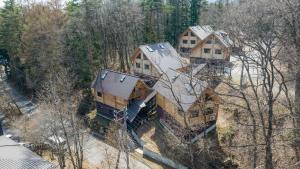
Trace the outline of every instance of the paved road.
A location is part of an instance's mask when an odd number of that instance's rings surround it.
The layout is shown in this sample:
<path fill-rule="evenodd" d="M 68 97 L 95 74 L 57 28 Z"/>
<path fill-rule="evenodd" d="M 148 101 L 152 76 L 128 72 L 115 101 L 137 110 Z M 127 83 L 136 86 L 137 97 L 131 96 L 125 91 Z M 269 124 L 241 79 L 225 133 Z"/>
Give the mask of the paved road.
<path fill-rule="evenodd" d="M 85 157 L 88 162 L 92 165 L 96 167 L 99 167 L 104 169 L 109 168 L 109 162 L 110 164 L 110 168 L 115 168 L 117 161 L 118 154 L 118 150 L 113 147 L 110 146 L 94 137 L 90 135 L 87 139 L 86 143 L 84 147 Z M 150 169 L 150 167 L 130 156 L 129 159 L 130 168 L 133 169 Z M 121 155 L 119 165 L 119 169 L 126 169 L 126 157 L 125 153 L 121 153 Z"/>

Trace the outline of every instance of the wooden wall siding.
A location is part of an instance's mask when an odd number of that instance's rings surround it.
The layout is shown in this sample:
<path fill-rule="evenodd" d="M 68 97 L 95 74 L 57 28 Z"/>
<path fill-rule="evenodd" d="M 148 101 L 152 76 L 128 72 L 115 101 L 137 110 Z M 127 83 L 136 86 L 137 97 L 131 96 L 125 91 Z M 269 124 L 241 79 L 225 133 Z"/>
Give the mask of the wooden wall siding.
<path fill-rule="evenodd" d="M 133 68 L 134 72 L 147 75 L 156 77 L 160 77 L 160 73 L 159 72 L 156 68 L 150 61 L 151 60 L 145 59 L 144 58 L 144 53 L 139 50 L 133 58 L 132 65 L 133 63 Z M 148 70 L 146 69 L 145 68 L 145 64 L 149 65 L 150 66 Z M 136 63 L 139 63 L 140 64 L 140 68 L 138 68 L 136 67 Z M 139 59 L 136 57 L 140 54 L 141 54 L 141 58 Z"/>
<path fill-rule="evenodd" d="M 188 48 L 193 48 L 201 41 L 198 37 L 194 36 L 191 36 L 191 30 L 187 29 L 189 30 L 186 31 L 180 36 L 179 41 L 179 50 L 181 47 Z M 191 40 L 195 40 L 195 44 L 191 44 Z M 182 40 L 187 40 L 187 43 L 186 44 L 182 42 L 184 41 Z M 188 36 L 184 36 L 185 32 L 186 34 L 188 31 Z"/>
<path fill-rule="evenodd" d="M 137 85 L 135 87 L 134 93 L 133 91 L 129 99 L 139 98 L 140 99 L 145 99 L 149 93 L 149 89 L 143 82 L 139 80 L 137 83 Z"/>
<path fill-rule="evenodd" d="M 214 59 L 225 59 L 227 56 L 226 50 L 214 36 L 210 36 L 210 38 L 209 38 L 205 41 L 199 45 L 197 46 L 192 50 L 191 57 L 199 58 Z M 204 53 L 204 48 L 208 48 L 211 49 L 210 53 L 208 54 Z M 215 54 L 215 50 L 218 49 L 222 50 L 222 54 Z M 210 40 L 213 42 L 210 44 L 205 43 L 209 40 Z"/>
<path fill-rule="evenodd" d="M 218 110 L 219 98 L 218 96 L 214 94 L 212 90 L 208 90 L 202 93 L 204 94 L 208 94 L 212 96 L 212 101 L 207 102 L 201 101 L 203 102 L 195 102 L 195 103 L 188 111 L 186 115 L 188 121 L 190 126 L 192 127 L 196 125 L 203 124 L 205 123 L 205 118 L 206 118 L 206 122 L 210 121 L 208 117 L 205 117 L 205 116 L 202 111 L 206 109 L 207 108 L 211 107 L 214 109 L 214 113 L 211 115 L 214 115 L 216 119 Z M 159 106 L 170 115 L 176 119 L 178 123 L 182 125 L 184 127 L 185 125 L 184 118 L 183 114 L 178 112 L 178 109 L 176 105 L 171 102 L 166 98 L 158 93 L 156 97 L 157 105 Z M 198 117 L 193 117 L 192 118 L 191 113 L 195 111 L 198 111 L 199 113 Z"/>
<path fill-rule="evenodd" d="M 184 118 L 183 114 L 179 114 L 178 111 L 178 107 L 163 96 L 158 93 L 157 93 L 156 97 L 157 105 L 159 106 L 166 112 L 173 117 L 174 117 L 174 118 L 178 123 L 184 127 L 185 125 Z"/>
<path fill-rule="evenodd" d="M 106 93 L 102 93 L 102 97 L 97 96 L 97 93 L 95 92 L 93 92 L 96 102 L 97 101 L 110 106 L 120 110 L 123 109 L 125 108 L 123 107 L 126 107 L 128 102 L 125 100 L 121 98 L 116 97 Z"/>

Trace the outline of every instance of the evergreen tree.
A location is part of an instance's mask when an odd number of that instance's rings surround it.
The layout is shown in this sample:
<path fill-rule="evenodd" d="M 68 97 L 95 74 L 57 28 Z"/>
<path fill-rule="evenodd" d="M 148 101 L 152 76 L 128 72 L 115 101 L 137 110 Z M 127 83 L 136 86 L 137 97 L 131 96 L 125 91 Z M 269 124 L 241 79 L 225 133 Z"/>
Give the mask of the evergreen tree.
<path fill-rule="evenodd" d="M 12 57 L 17 55 L 20 49 L 21 45 L 20 36 L 21 36 L 22 28 L 21 17 L 20 8 L 15 2 L 15 0 L 5 0 L 4 3 L 4 7 L 0 12 L 0 16 L 2 19 L 0 27 L 0 43 L 1 47 L 7 50 L 9 55 Z"/>

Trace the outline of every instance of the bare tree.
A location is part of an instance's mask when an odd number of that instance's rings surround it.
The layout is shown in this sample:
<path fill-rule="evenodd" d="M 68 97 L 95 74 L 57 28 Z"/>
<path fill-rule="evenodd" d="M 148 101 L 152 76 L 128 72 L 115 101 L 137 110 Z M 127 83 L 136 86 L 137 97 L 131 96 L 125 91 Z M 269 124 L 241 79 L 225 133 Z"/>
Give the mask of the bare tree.
<path fill-rule="evenodd" d="M 44 84 L 43 90 L 39 94 L 39 98 L 41 105 L 45 111 L 45 118 L 40 132 L 43 133 L 44 139 L 49 140 L 55 143 L 55 149 L 59 158 L 59 163 L 61 168 L 63 168 L 66 154 L 70 160 L 73 168 L 78 169 L 83 169 L 83 147 L 85 131 L 84 130 L 81 119 L 76 115 L 78 104 L 78 96 L 73 94 L 74 81 L 75 77 L 70 74 L 67 70 L 64 69 L 50 77 L 48 82 Z"/>
<path fill-rule="evenodd" d="M 232 92 L 226 95 L 243 100 L 243 104 L 231 103 L 237 107 L 240 111 L 249 114 L 250 120 L 246 120 L 245 125 L 252 127 L 252 139 L 254 143 L 253 147 L 253 158 L 252 169 L 258 166 L 257 144 L 262 144 L 264 147 L 264 168 L 275 168 L 273 159 L 274 139 L 275 132 L 278 128 L 276 121 L 279 121 L 279 117 L 278 106 L 281 98 L 289 100 L 287 81 L 284 76 L 286 71 L 286 66 L 280 62 L 280 57 L 282 46 L 278 37 L 278 25 L 281 21 L 274 14 L 274 8 L 273 1 L 255 0 L 257 1 L 246 2 L 239 6 L 234 7 L 226 14 L 225 23 L 238 47 L 243 49 L 236 58 L 241 64 L 244 72 L 241 77 L 243 81 L 242 86 L 231 81 L 226 82 Z M 258 143 L 262 141 L 263 143 Z"/>

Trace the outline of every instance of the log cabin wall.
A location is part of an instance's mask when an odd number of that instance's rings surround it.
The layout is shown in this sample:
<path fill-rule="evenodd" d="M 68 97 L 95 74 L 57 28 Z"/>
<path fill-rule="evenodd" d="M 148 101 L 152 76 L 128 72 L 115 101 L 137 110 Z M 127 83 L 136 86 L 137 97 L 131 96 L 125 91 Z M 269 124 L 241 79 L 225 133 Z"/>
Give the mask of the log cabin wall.
<path fill-rule="evenodd" d="M 202 42 L 193 49 L 192 50 L 190 57 L 193 58 L 213 59 L 223 59 L 228 60 L 229 58 L 229 53 L 228 48 L 226 48 L 222 45 L 221 44 L 217 38 L 212 34 Z M 192 60 L 191 61 L 192 63 Z"/>
<path fill-rule="evenodd" d="M 163 96 L 158 93 L 157 93 L 156 97 L 157 105 L 161 107 L 161 108 L 175 119 L 180 125 L 185 126 L 183 114 L 179 114 L 177 106 L 175 105 Z"/>
<path fill-rule="evenodd" d="M 186 117 L 188 121 L 189 125 L 189 126 L 193 128 L 193 126 L 205 124 L 205 123 L 216 120 L 218 109 L 219 102 L 219 98 L 218 96 L 214 94 L 212 90 L 208 90 L 203 93 L 203 94 L 208 96 L 212 99 L 211 100 L 205 101 L 201 101 L 195 102 L 195 103 L 187 112 Z M 156 98 L 157 100 L 157 105 L 159 106 L 166 112 L 170 115 L 183 127 L 185 126 L 184 117 L 183 112 L 179 112 L 178 110 L 178 106 L 174 104 L 166 98 L 158 93 Z M 205 111 L 211 108 L 213 111 L 211 114 L 205 115 Z"/>
<path fill-rule="evenodd" d="M 101 95 L 98 91 L 98 93 L 93 90 L 93 93 L 95 100 L 104 104 L 108 105 L 117 109 L 120 110 L 127 106 L 128 102 L 127 100 L 111 95 L 107 93 L 101 93 Z"/>
<path fill-rule="evenodd" d="M 133 58 L 132 65 L 133 63 L 133 70 L 135 73 L 149 75 L 149 76 L 160 77 L 160 73 L 158 72 L 156 68 L 151 62 L 140 49 Z"/>

